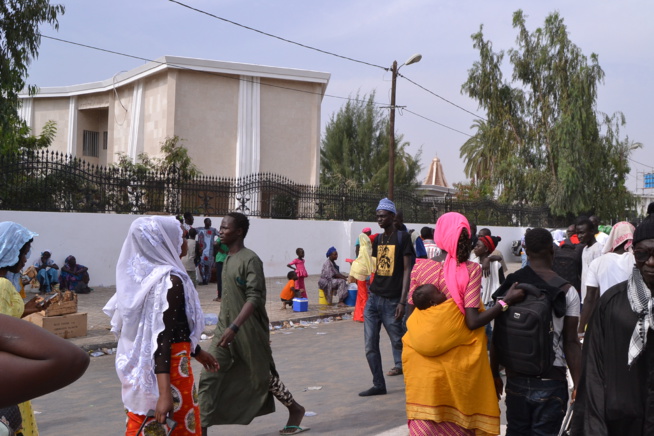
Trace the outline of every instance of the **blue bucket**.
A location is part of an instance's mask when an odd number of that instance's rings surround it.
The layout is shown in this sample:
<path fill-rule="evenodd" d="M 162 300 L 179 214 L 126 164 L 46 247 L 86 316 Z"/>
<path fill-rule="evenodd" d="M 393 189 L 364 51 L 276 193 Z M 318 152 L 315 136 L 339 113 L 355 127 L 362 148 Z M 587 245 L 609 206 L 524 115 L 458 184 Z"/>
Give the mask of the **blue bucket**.
<path fill-rule="evenodd" d="M 345 299 L 344 303 L 348 306 L 355 306 L 356 304 L 357 295 L 357 291 L 355 288 L 354 290 L 350 289 L 348 292 L 349 296 Z"/>

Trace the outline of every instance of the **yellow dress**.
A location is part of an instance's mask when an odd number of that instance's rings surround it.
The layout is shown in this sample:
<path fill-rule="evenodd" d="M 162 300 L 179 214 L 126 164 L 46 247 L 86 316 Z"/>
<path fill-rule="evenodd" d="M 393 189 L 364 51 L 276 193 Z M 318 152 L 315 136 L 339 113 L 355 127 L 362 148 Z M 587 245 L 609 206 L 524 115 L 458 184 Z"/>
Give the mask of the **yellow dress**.
<path fill-rule="evenodd" d="M 465 317 L 451 298 L 446 301 L 425 310 L 414 310 L 407 322 L 407 332 L 403 338 L 404 347 L 402 356 L 406 394 L 406 411 L 408 420 L 420 420 L 439 424 L 452 423 L 461 428 L 457 434 L 496 435 L 500 433 L 500 413 L 486 348 L 487 339 L 483 327 L 470 332 L 465 323 Z"/>
<path fill-rule="evenodd" d="M 23 300 L 11 282 L 3 276 L 0 280 L 0 313 L 18 318 L 21 318 L 24 311 L 24 304 Z M 28 401 L 18 405 L 21 414 L 23 427 L 22 432 L 24 436 L 39 436 L 38 429 L 32 408 L 31 403 Z"/>

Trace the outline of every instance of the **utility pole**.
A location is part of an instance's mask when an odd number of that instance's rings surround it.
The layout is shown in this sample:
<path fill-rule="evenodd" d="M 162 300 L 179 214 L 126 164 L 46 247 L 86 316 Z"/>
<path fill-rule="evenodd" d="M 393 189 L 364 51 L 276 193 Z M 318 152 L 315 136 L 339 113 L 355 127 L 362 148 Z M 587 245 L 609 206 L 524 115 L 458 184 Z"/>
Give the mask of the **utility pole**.
<path fill-rule="evenodd" d="M 391 104 L 390 102 L 389 134 L 389 169 L 388 192 L 388 197 L 390 200 L 394 200 L 394 184 L 395 162 L 395 137 L 394 133 L 395 129 L 396 88 L 396 83 L 399 69 L 403 66 L 412 64 L 418 62 L 422 59 L 422 55 L 418 54 L 414 54 L 404 63 L 398 67 L 397 61 L 393 61 L 392 67 L 390 69 L 392 73 Z"/>
<path fill-rule="evenodd" d="M 394 135 L 395 119 L 396 87 L 397 75 L 398 70 L 397 65 L 397 61 L 394 61 L 392 65 L 392 81 L 389 126 L 389 169 L 388 192 L 388 198 L 393 201 L 394 197 L 394 183 L 395 161 L 395 137 Z"/>

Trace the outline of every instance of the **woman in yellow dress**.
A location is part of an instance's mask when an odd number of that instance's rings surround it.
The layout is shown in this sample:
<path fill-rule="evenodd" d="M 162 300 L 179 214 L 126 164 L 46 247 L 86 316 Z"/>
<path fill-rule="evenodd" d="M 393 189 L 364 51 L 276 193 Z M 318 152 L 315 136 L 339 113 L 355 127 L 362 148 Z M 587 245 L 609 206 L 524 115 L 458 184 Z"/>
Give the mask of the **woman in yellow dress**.
<path fill-rule="evenodd" d="M 31 314 L 45 309 L 47 303 L 39 304 L 36 297 L 25 303 L 11 281 L 6 278 L 7 273 L 19 273 L 27 262 L 33 238 L 37 234 L 14 222 L 1 222 L 0 227 L 0 313 L 18 318 L 22 318 Z M 24 436 L 38 435 L 39 434 L 30 401 L 19 404 L 23 426 L 21 431 Z"/>

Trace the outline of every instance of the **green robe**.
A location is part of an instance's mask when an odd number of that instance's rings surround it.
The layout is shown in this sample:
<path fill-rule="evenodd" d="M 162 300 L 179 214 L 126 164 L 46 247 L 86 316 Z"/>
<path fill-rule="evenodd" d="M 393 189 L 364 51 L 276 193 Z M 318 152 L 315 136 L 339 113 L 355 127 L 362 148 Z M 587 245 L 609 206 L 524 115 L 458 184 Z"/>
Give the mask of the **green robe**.
<path fill-rule="evenodd" d="M 212 373 L 202 370 L 199 386 L 199 402 L 201 414 L 201 426 L 206 427 L 214 425 L 237 424 L 247 425 L 257 416 L 268 414 L 275 411 L 273 396 L 269 391 L 269 384 L 271 372 L 276 374 L 270 345 L 269 320 L 265 307 L 266 297 L 265 279 L 262 261 L 253 251 L 245 248 L 233 255 L 229 255 L 224 262 L 223 273 L 223 291 L 220 316 L 212 343 L 208 351 L 215 356 L 220 365 L 220 371 Z M 241 326 L 232 343 L 227 349 L 217 346 L 224 331 L 236 318 L 246 302 L 252 303 L 256 308 L 249 319 Z"/>

